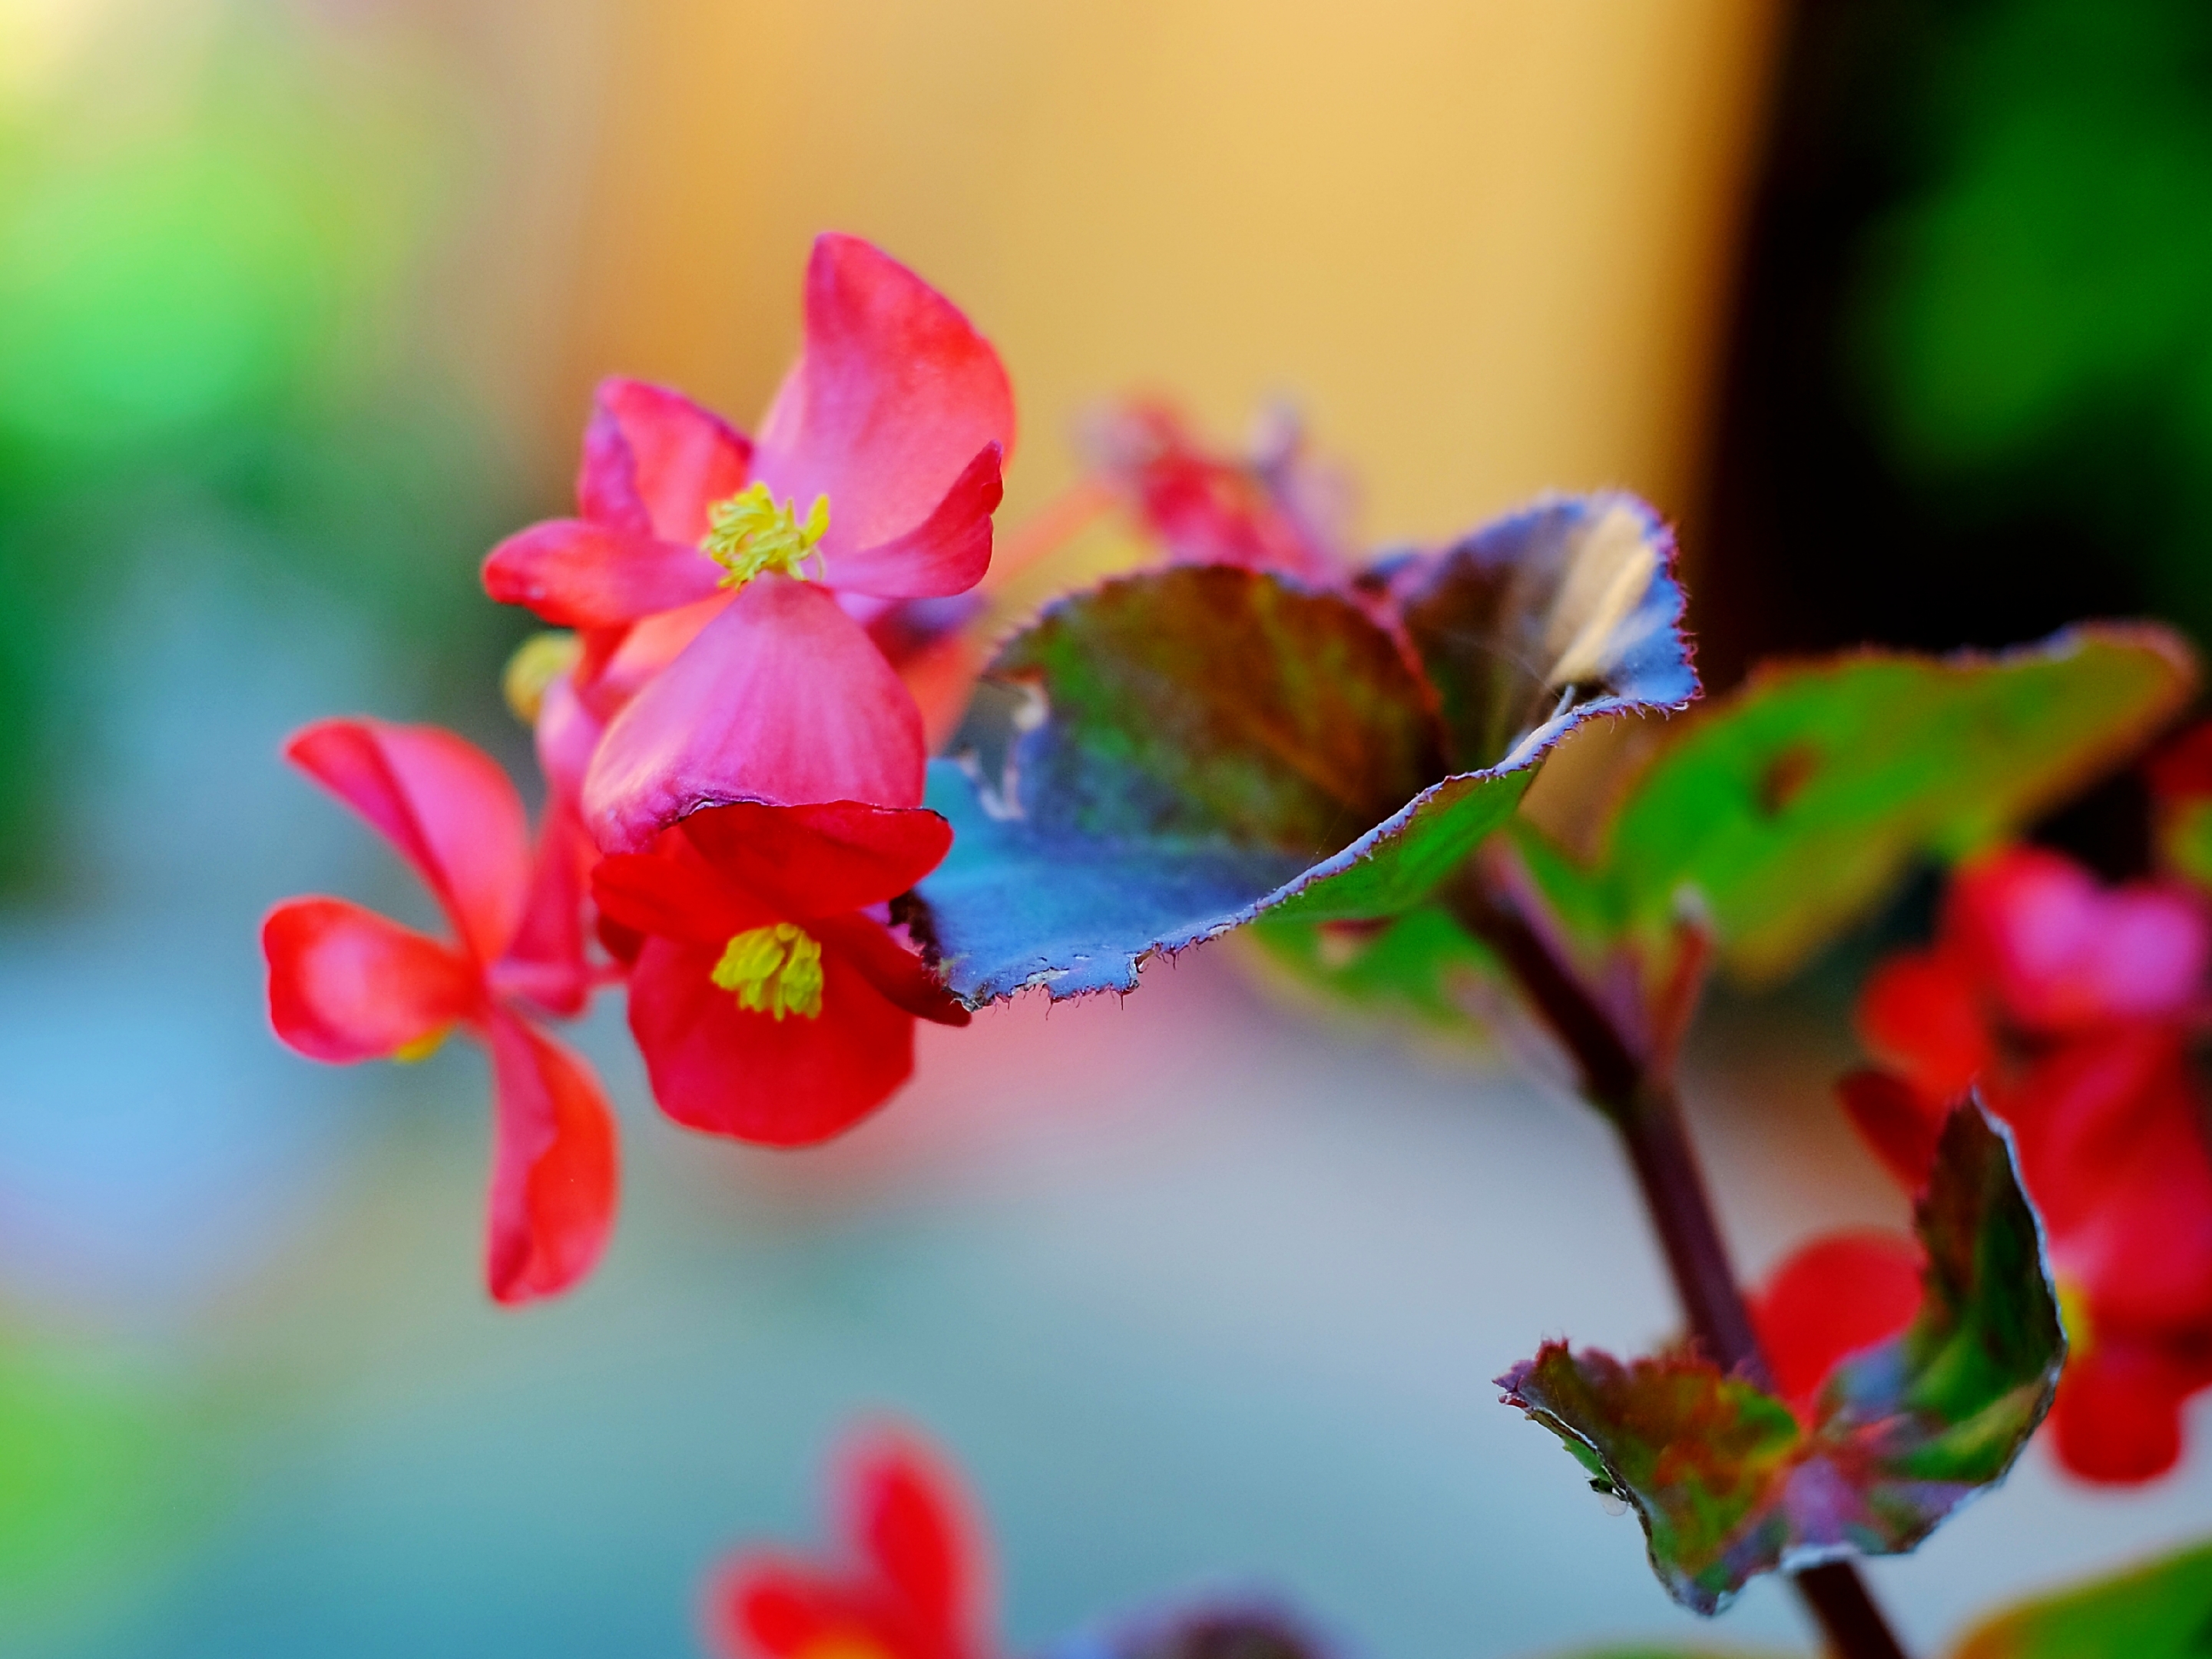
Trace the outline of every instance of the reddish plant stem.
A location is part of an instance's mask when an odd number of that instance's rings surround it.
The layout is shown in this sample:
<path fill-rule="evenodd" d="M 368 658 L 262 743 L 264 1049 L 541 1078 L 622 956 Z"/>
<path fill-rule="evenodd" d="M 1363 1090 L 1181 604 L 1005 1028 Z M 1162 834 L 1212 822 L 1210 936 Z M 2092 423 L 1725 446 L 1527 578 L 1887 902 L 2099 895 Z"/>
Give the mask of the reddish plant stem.
<path fill-rule="evenodd" d="M 1765 1382 L 1770 1377 L 1748 1308 L 1732 1267 L 1671 1080 L 1653 1074 L 1617 1023 L 1509 898 L 1470 879 L 1449 890 L 1447 896 L 1460 922 L 1496 951 L 1534 1011 L 1569 1053 L 1581 1073 L 1582 1093 L 1618 1127 L 1696 1342 L 1722 1367 Z M 1797 1571 L 1791 1580 L 1838 1659 L 1907 1659 L 1905 1651 L 1852 1565 L 1838 1561 Z"/>

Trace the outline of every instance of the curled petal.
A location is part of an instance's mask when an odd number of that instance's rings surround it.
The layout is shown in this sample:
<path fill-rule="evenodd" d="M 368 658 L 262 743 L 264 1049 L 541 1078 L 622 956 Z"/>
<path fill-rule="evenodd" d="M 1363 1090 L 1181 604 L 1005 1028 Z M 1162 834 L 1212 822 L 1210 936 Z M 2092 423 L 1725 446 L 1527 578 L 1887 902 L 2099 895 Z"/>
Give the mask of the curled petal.
<path fill-rule="evenodd" d="M 523 605 L 555 627 L 612 627 L 713 597 L 722 572 L 692 544 L 675 543 L 582 520 L 568 518 L 536 524 L 501 542 L 486 557 L 481 575 L 487 592 L 496 602 Z"/>
<path fill-rule="evenodd" d="M 836 582 L 843 556 L 901 541 L 927 522 L 992 446 L 1010 452 L 1013 436 L 1012 394 L 997 354 L 951 303 L 908 270 L 858 238 L 831 234 L 817 238 L 807 271 L 803 349 L 760 426 L 755 471 L 776 495 L 804 507 L 818 494 L 830 497 L 830 523 L 821 550 Z M 889 594 L 952 592 L 941 586 L 875 586 L 864 591 Z M 970 492 L 983 488 L 979 476 L 965 479 Z"/>
<path fill-rule="evenodd" d="M 615 1125 L 594 1073 L 580 1056 L 517 1018 L 496 1012 L 488 1027 L 495 1073 L 495 1143 L 487 1244 L 487 1281 L 494 1299 L 510 1305 L 561 1292 L 579 1281 L 595 1265 L 611 1231 L 616 1203 L 617 1164 Z"/>
<path fill-rule="evenodd" d="M 489 963 L 504 952 L 523 913 L 531 872 L 529 838 L 522 805 L 507 777 L 490 757 L 455 735 L 434 727 L 397 725 L 367 718 L 320 721 L 295 733 L 285 747 L 288 757 L 367 818 L 421 875 L 478 962 Z"/>
<path fill-rule="evenodd" d="M 744 1010 L 709 977 L 720 954 L 713 949 L 655 938 L 646 940 L 629 981 L 629 1023 L 647 1067 L 654 1097 L 671 1119 L 694 1128 L 758 1144 L 793 1146 L 827 1140 L 868 1115 L 902 1085 L 912 1071 L 913 1017 L 884 1000 L 846 957 L 825 950 L 820 1015 L 775 1019 L 765 1012 Z"/>
<path fill-rule="evenodd" d="M 969 1024 L 972 1016 L 916 954 L 900 946 L 885 927 L 864 915 L 814 919 L 807 924 L 830 950 L 836 951 L 890 1003 L 917 1017 L 955 1027 Z"/>
<path fill-rule="evenodd" d="M 343 1063 L 386 1057 L 473 1014 L 481 1001 L 481 981 L 476 971 L 446 946 L 356 905 L 333 898 L 310 897 L 289 901 L 273 908 L 262 927 L 271 1021 L 280 1039 L 306 1056 Z"/>
<path fill-rule="evenodd" d="M 984 447 L 955 480 L 927 519 L 913 529 L 886 542 L 825 556 L 827 579 L 842 590 L 865 595 L 896 599 L 944 598 L 964 593 L 981 581 L 989 568 L 993 547 L 993 515 L 1003 497 L 1001 448 L 995 442 Z"/>
<path fill-rule="evenodd" d="M 940 815 L 925 809 L 879 807 L 849 800 L 786 808 L 748 801 L 704 808 L 683 820 L 680 832 L 716 872 L 785 918 L 797 920 L 843 914 L 889 900 L 907 890 L 942 861 L 952 842 L 951 827 Z"/>
<path fill-rule="evenodd" d="M 754 581 L 612 720 L 587 773 L 583 794 L 586 819 L 598 844 L 606 853 L 642 851 L 659 830 L 703 805 L 750 799 L 790 805 L 851 801 L 902 808 L 921 805 L 925 760 L 921 718 L 911 696 L 857 623 L 818 585 L 765 575 Z"/>
<path fill-rule="evenodd" d="M 1753 1319 L 1778 1392 L 1804 1416 L 1834 1365 L 1846 1356 L 1887 1340 L 1905 1328 L 1920 1306 L 1923 1255 L 1911 1237 L 1883 1232 L 1859 1231 L 1826 1237 L 1800 1249 L 1782 1262 L 1752 1300 Z"/>
<path fill-rule="evenodd" d="M 577 489 L 580 510 L 586 519 L 682 544 L 695 546 L 706 532 L 708 507 L 744 488 L 750 471 L 751 445 L 722 419 L 673 390 L 638 380 L 613 376 L 601 382 L 595 394 L 593 416 L 587 428 Z"/>

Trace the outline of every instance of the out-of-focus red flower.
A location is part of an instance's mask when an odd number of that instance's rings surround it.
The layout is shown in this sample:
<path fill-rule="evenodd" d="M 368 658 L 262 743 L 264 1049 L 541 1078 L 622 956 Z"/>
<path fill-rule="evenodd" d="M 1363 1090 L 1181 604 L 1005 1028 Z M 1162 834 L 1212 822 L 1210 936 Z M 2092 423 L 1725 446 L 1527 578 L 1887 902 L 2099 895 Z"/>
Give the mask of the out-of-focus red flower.
<path fill-rule="evenodd" d="M 1921 1303 L 1922 1254 L 1918 1244 L 1908 1236 L 1866 1230 L 1832 1234 L 1798 1250 L 1783 1262 L 1750 1298 L 1753 1321 L 1776 1390 L 1808 1422 L 1822 1385 L 1835 1365 L 1846 1357 L 1887 1340 L 1906 1327 Z"/>
<path fill-rule="evenodd" d="M 451 942 L 434 939 L 340 899 L 307 896 L 279 903 L 263 924 L 270 1011 L 277 1036 L 304 1055 L 330 1062 L 421 1058 L 458 1026 L 486 1042 L 494 1066 L 495 1146 L 487 1243 L 487 1279 L 493 1297 L 508 1304 L 556 1293 L 576 1283 L 596 1262 L 611 1227 L 617 1179 L 614 1123 L 589 1066 L 542 1030 L 532 1014 L 573 1015 L 583 1010 L 591 983 L 581 929 L 585 858 L 590 850 L 572 816 L 549 812 L 533 858 L 522 803 L 495 763 L 459 738 L 435 728 L 337 719 L 306 727 L 287 744 L 287 757 L 365 817 L 421 876 L 454 931 Z"/>
<path fill-rule="evenodd" d="M 1350 559 L 1342 544 L 1344 488 L 1306 458 L 1298 427 L 1285 416 L 1271 420 L 1252 458 L 1229 459 L 1204 448 L 1179 411 L 1164 402 L 1138 398 L 1103 411 L 1089 424 L 1085 443 L 1098 476 L 1176 562 L 1228 564 L 1273 571 L 1326 584 L 1346 575 Z"/>
<path fill-rule="evenodd" d="M 797 804 L 851 799 L 899 806 L 920 803 L 924 753 L 921 716 L 896 671 L 867 628 L 889 602 L 947 598 L 971 589 L 988 568 L 1002 462 L 1014 434 L 1011 390 L 996 354 L 952 305 L 905 268 L 857 238 L 818 238 L 807 270 L 803 349 L 750 443 L 720 419 L 668 389 L 616 379 L 600 386 L 579 480 L 580 517 L 533 526 L 492 550 L 483 573 L 490 594 L 580 632 L 581 651 L 571 677 L 581 715 L 606 726 L 577 791 L 593 836 L 606 851 L 636 852 L 673 818 L 705 799 L 757 799 Z"/>
<path fill-rule="evenodd" d="M 727 1659 L 987 1659 L 996 1649 L 985 1546 L 967 1496 L 949 1465 L 910 1433 L 878 1429 L 854 1440 L 839 1461 L 833 1489 L 839 1557 L 827 1562 L 771 1552 L 747 1552 L 724 1566 L 710 1584 L 708 1618 L 712 1642 Z"/>
<path fill-rule="evenodd" d="M 2212 1381 L 2212 1165 L 2203 1097 L 2188 1049 L 2212 949 L 2212 927 L 2193 894 L 2152 883 L 2106 889 L 2060 855 L 2018 848 L 1969 864 L 1956 874 L 1934 945 L 1890 957 L 1870 978 L 1858 1006 L 1862 1037 L 1882 1066 L 1844 1080 L 1845 1110 L 1887 1167 L 1911 1189 L 1923 1179 L 1944 1110 L 1972 1085 L 2013 1129 L 2027 1186 L 2046 1224 L 2072 1351 L 2052 1415 L 2059 1453 L 2069 1468 L 2094 1480 L 2140 1481 L 2166 1471 L 2179 1455 L 2181 1402 Z M 1839 1259 L 1793 1268 L 1803 1278 L 1790 1305 L 1811 1310 L 1825 1297 L 1852 1295 L 1853 1264 Z"/>
<path fill-rule="evenodd" d="M 697 1129 L 763 1144 L 798 1146 L 836 1135 L 888 1098 L 911 1073 L 915 1018 L 960 1026 L 970 1018 L 917 957 L 898 942 L 876 911 L 937 866 L 951 843 L 950 826 L 933 812 L 842 802 L 793 808 L 745 802 L 700 810 L 662 833 L 648 853 L 608 855 L 593 869 L 592 885 L 611 947 L 631 960 L 628 1013 L 658 1101 L 672 1119 Z"/>

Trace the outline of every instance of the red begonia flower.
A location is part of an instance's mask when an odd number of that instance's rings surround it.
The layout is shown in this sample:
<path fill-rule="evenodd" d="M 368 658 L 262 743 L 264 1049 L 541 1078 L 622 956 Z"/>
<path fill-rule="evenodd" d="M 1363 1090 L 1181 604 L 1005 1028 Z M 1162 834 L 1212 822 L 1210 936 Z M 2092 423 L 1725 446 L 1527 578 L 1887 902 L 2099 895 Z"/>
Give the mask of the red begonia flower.
<path fill-rule="evenodd" d="M 941 860 L 951 841 L 949 825 L 934 813 L 846 801 L 792 808 L 744 802 L 697 811 L 660 835 L 649 853 L 608 855 L 594 867 L 593 891 L 613 944 L 631 956 L 629 1017 L 659 1105 L 675 1121 L 703 1131 L 771 1146 L 805 1146 L 838 1134 L 886 1100 L 911 1073 L 915 1017 L 959 1026 L 970 1016 L 869 909 L 905 891 Z"/>
<path fill-rule="evenodd" d="M 1342 488 L 1305 459 L 1297 428 L 1279 419 L 1255 458 L 1228 459 L 1205 449 L 1176 410 L 1162 403 L 1139 398 L 1104 412 L 1091 422 L 1085 435 L 1097 475 L 1176 562 L 1237 565 L 1328 584 L 1345 574 L 1349 563 L 1338 521 L 1343 517 Z"/>
<path fill-rule="evenodd" d="M 556 1293 L 576 1283 L 595 1264 L 611 1229 L 617 1178 L 614 1124 L 586 1062 L 539 1030 L 532 1013 L 575 1014 L 589 995 L 580 915 L 587 846 L 573 818 L 550 814 L 533 860 L 522 803 L 495 763 L 457 737 L 434 728 L 341 719 L 307 726 L 289 743 L 287 757 L 368 820 L 422 877 L 453 927 L 453 942 L 436 940 L 339 899 L 308 896 L 278 904 L 263 924 L 271 1020 L 281 1040 L 308 1057 L 332 1062 L 420 1056 L 456 1025 L 467 1028 L 488 1045 L 495 1070 L 495 1128 L 485 1272 L 492 1296 L 508 1304 Z"/>
<path fill-rule="evenodd" d="M 841 1459 L 835 1486 L 836 1525 L 843 1559 L 824 1564 L 775 1552 L 748 1552 L 724 1566 L 710 1584 L 708 1620 L 712 1644 L 728 1659 L 985 1659 L 995 1650 L 986 1550 L 969 1500 L 951 1468 L 915 1436 L 879 1429 L 854 1442 Z"/>
<path fill-rule="evenodd" d="M 872 647 L 862 619 L 878 602 L 958 595 L 988 569 L 1002 462 L 1014 434 L 1011 391 L 996 355 L 955 307 L 908 270 L 856 238 L 819 237 L 807 270 L 803 349 L 763 418 L 757 446 L 675 392 L 626 380 L 605 382 L 587 435 L 578 491 L 581 517 L 535 526 L 495 547 L 484 565 L 487 590 L 584 635 L 574 688 L 590 715 L 610 725 L 586 787 L 588 824 L 605 851 L 635 852 L 679 811 L 709 799 L 763 799 L 795 804 L 858 798 L 899 806 L 920 801 L 921 717 L 896 672 L 857 669 Z M 769 617 L 804 616 L 811 672 L 750 678 L 743 733 L 733 736 L 697 703 L 727 708 L 719 672 L 743 672 Z M 822 782 L 779 764 L 820 737 L 810 723 L 829 702 L 863 757 L 838 793 L 789 793 Z M 768 586 L 770 578 L 807 579 L 839 603 L 757 605 L 738 623 L 729 591 Z M 679 662 L 693 670 L 664 688 L 650 671 Z M 677 623 L 637 651 L 633 637 L 666 618 Z M 631 721 L 618 718 L 632 695 L 653 703 Z M 669 763 L 684 789 L 672 796 Z"/>
<path fill-rule="evenodd" d="M 2093 1480 L 2136 1481 L 2164 1472 L 2179 1454 L 2181 1401 L 2212 1380 L 2212 1150 L 2206 1143 L 2203 1097 L 2189 1048 L 2203 991 L 2211 925 L 2191 894 L 2150 883 L 2107 889 L 2056 854 L 2026 848 L 1998 853 L 1957 872 L 1934 945 L 1890 957 L 1870 978 L 1858 1006 L 1861 1036 L 1883 1067 L 1844 1079 L 1845 1111 L 1887 1167 L 1910 1188 L 1920 1183 L 1946 1107 L 1971 1084 L 2013 1129 L 2026 1186 L 2044 1218 L 2066 1312 L 2071 1352 L 2053 1414 L 2058 1453 L 2069 1468 Z"/>
<path fill-rule="evenodd" d="M 1908 1236 L 1869 1231 L 1854 1231 L 1825 1237 L 1796 1251 L 1774 1270 L 1750 1299 L 1754 1324 L 1776 1389 L 1802 1415 L 1808 1415 L 1826 1380 L 1838 1361 L 1897 1334 L 1908 1325 L 1920 1304 L 1923 1259 L 1919 1246 Z"/>

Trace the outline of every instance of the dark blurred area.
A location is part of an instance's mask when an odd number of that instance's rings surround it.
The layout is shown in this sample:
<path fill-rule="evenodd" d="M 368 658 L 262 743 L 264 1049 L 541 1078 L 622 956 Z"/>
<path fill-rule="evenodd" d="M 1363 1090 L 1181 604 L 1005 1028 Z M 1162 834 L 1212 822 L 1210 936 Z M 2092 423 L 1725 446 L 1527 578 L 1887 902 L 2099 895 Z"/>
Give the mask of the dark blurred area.
<path fill-rule="evenodd" d="M 1698 586 L 1701 668 L 1724 687 L 1761 656 L 1876 641 L 1937 649 L 2030 640 L 2080 617 L 2157 614 L 2212 641 L 2212 9 L 2193 0 L 1809 0 L 1790 10 L 1727 348 Z"/>

